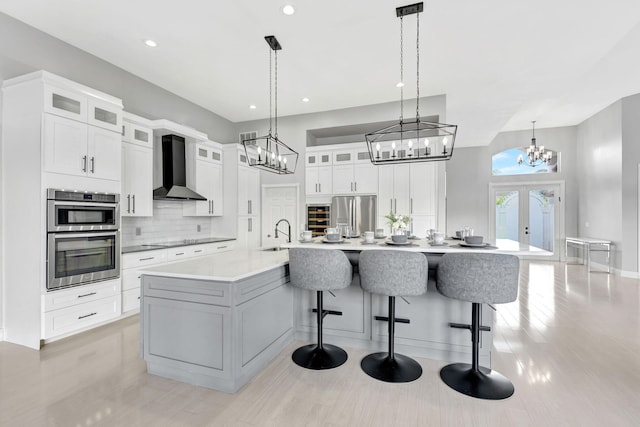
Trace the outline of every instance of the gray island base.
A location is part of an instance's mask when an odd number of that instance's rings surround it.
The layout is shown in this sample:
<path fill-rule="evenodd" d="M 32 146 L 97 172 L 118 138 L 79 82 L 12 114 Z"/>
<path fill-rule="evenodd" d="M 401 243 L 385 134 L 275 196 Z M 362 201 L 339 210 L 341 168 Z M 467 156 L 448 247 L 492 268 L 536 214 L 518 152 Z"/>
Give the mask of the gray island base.
<path fill-rule="evenodd" d="M 294 339 L 314 343 L 316 335 L 315 293 L 293 288 L 289 283 L 288 266 L 288 251 L 236 250 L 148 269 L 143 272 L 141 315 L 141 348 L 149 373 L 230 393 L 237 391 L 277 356 Z M 428 292 L 424 295 L 399 299 L 396 304 L 396 351 L 411 357 L 423 357 L 450 362 L 468 362 L 471 357 L 471 338 L 469 330 L 451 327 L 450 323 L 471 324 L 471 304 L 443 297 L 435 289 L 435 267 L 443 253 L 455 250 L 451 246 L 437 249 L 418 244 L 409 250 L 424 252 L 429 260 L 430 267 Z M 350 287 L 325 295 L 324 309 L 343 313 L 339 315 L 328 315 L 324 320 L 325 342 L 347 347 L 364 348 L 373 351 L 385 351 L 387 347 L 387 299 L 361 290 L 357 268 L 360 250 L 386 249 L 381 245 L 367 246 L 354 244 L 340 245 L 354 266 L 354 277 Z M 539 249 L 506 242 L 497 242 L 498 252 L 520 255 L 545 253 Z M 487 331 L 481 333 L 480 364 L 490 368 L 493 332 Z M 481 314 L 481 325 L 493 326 L 493 310 L 484 304 Z M 329 248 L 318 243 L 317 248 Z M 288 244 L 282 246 L 295 247 L 299 245 Z"/>
<path fill-rule="evenodd" d="M 229 393 L 235 393 L 272 360 L 293 340 L 293 292 L 288 283 L 287 251 L 277 252 L 252 252 L 238 250 L 164 266 L 143 273 L 141 307 L 141 349 L 149 373 Z"/>

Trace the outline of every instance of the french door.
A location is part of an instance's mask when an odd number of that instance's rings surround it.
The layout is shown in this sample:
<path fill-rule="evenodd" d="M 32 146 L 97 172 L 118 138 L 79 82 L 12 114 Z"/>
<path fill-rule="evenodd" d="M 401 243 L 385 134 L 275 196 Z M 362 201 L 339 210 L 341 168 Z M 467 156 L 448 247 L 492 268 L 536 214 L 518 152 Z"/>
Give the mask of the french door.
<path fill-rule="evenodd" d="M 564 198 L 564 182 L 553 182 L 551 183 L 504 184 L 491 184 L 490 190 L 491 234 L 495 239 L 509 239 L 540 248 L 553 253 L 552 257 L 545 256 L 544 258 L 550 260 L 559 260 L 562 246 L 560 239 L 564 234 L 564 208 L 562 202 Z"/>

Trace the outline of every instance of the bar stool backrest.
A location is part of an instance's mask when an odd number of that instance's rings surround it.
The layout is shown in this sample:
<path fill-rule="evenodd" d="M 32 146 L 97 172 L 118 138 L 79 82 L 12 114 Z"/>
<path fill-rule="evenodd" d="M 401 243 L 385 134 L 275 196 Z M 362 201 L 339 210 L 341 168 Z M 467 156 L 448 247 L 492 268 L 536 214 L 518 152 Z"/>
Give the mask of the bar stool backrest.
<path fill-rule="evenodd" d="M 359 261 L 359 271 L 362 289 L 372 293 L 389 296 L 414 296 L 426 293 L 428 276 L 428 261 L 424 253 L 390 250 L 361 251 Z"/>
<path fill-rule="evenodd" d="M 289 259 L 290 281 L 293 286 L 309 290 L 321 291 L 347 288 L 352 283 L 352 266 L 348 258 L 341 250 L 329 249 L 295 248 L 289 249 Z"/>
<path fill-rule="evenodd" d="M 519 274 L 519 259 L 513 255 L 493 253 L 448 253 L 443 255 L 438 266 L 437 275 L 437 289 L 443 295 L 451 298 L 474 303 L 506 303 L 514 301 L 517 297 Z"/>

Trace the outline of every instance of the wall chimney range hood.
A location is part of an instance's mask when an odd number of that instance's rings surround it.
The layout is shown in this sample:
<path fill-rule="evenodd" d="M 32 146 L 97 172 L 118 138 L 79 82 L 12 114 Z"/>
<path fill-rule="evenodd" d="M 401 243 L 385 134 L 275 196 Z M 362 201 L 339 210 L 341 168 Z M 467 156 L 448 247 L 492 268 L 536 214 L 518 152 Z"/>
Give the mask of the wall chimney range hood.
<path fill-rule="evenodd" d="M 187 188 L 186 183 L 185 141 L 185 138 L 177 135 L 162 135 L 162 186 L 154 190 L 153 196 L 154 200 L 198 200 L 203 201 L 207 199 L 191 189 Z"/>

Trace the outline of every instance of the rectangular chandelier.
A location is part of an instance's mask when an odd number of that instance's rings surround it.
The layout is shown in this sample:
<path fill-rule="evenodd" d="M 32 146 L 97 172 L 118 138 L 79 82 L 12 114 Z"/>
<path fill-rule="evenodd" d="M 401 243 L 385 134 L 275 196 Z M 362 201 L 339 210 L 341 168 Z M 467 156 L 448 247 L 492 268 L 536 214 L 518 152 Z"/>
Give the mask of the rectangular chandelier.
<path fill-rule="evenodd" d="M 429 122 L 416 119 L 408 122 L 402 121 L 385 128 L 365 135 L 371 162 L 376 165 L 400 163 L 415 162 L 442 161 L 450 159 L 452 155 L 457 131 L 457 125 Z"/>
<path fill-rule="evenodd" d="M 251 161 L 249 165 L 272 173 L 281 174 L 291 174 L 295 173 L 298 157 L 298 153 L 270 133 L 266 135 L 244 140 L 242 141 L 247 159 L 251 159 L 256 158 L 255 162 Z"/>

